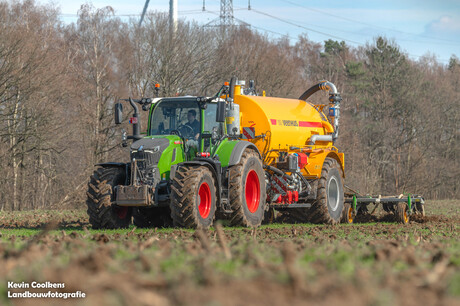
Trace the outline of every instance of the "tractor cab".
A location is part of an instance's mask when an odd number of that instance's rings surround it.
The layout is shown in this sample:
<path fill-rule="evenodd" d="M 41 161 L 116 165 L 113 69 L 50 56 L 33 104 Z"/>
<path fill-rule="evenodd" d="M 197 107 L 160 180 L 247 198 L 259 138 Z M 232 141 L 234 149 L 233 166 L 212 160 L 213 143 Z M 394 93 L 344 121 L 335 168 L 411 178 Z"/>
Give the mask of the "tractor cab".
<path fill-rule="evenodd" d="M 148 135 L 158 137 L 158 136 L 175 135 L 179 136 L 183 142 L 187 160 L 191 160 L 197 156 L 197 153 L 210 153 L 211 156 L 215 151 L 217 143 L 222 139 L 225 132 L 225 127 L 223 123 L 216 121 L 217 103 L 213 102 L 203 103 L 197 101 L 201 98 L 193 97 L 183 97 L 179 98 L 172 98 L 162 99 L 152 107 L 149 118 Z"/>

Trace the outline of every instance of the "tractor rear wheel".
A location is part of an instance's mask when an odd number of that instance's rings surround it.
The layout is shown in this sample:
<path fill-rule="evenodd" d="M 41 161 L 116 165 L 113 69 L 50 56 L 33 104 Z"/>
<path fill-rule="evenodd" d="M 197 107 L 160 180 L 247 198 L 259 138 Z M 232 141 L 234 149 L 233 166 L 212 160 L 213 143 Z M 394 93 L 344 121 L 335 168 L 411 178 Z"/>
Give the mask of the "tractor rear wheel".
<path fill-rule="evenodd" d="M 321 174 L 321 177 L 318 182 L 317 199 L 315 203 L 313 203 L 309 211 L 310 215 L 310 221 L 314 223 L 324 223 L 335 224 L 340 222 L 344 206 L 343 173 L 341 167 L 335 159 L 327 157 L 324 162 Z"/>
<path fill-rule="evenodd" d="M 352 224 L 353 224 L 354 218 L 352 205 L 349 203 L 345 203 L 344 206 L 342 214 L 341 223 Z"/>
<path fill-rule="evenodd" d="M 90 182 L 88 183 L 87 200 L 87 212 L 89 216 L 89 221 L 93 229 L 107 229 L 126 228 L 131 224 L 132 208 L 119 206 L 112 202 L 115 200 L 114 187 L 125 183 L 125 172 L 123 168 L 98 168 L 90 178 Z"/>
<path fill-rule="evenodd" d="M 140 207 L 136 207 L 133 211 L 133 222 L 136 227 L 143 228 L 154 227 L 163 228 L 168 227 L 172 225 L 171 215 L 168 207 L 152 208 Z"/>
<path fill-rule="evenodd" d="M 403 224 L 407 224 L 409 223 L 408 206 L 407 204 L 403 202 L 399 202 L 397 205 L 396 212 L 396 218 L 398 222 Z"/>
<path fill-rule="evenodd" d="M 187 228 L 208 229 L 212 224 L 215 216 L 216 208 L 216 190 L 215 181 L 211 172 L 208 168 L 204 167 L 188 166 L 182 166 L 177 169 L 171 188 L 172 189 L 170 206 L 173 225 Z"/>
<path fill-rule="evenodd" d="M 252 150 L 246 150 L 243 154 L 239 163 L 231 168 L 229 172 L 229 194 L 230 204 L 233 211 L 231 215 L 230 223 L 234 226 L 256 227 L 260 226 L 264 218 L 266 202 L 266 197 L 265 176 L 262 164 L 258 154 Z"/>

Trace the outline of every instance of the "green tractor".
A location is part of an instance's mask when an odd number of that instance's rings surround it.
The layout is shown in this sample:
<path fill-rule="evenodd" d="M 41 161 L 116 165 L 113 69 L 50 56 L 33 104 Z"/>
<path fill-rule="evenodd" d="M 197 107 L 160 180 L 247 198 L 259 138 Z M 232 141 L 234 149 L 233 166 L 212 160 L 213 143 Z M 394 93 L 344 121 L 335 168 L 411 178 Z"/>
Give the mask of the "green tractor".
<path fill-rule="evenodd" d="M 232 115 L 234 83 L 222 87 L 214 97 L 181 97 L 146 99 L 136 100 L 132 99 L 122 100 L 130 103 L 135 112 L 129 122 L 133 125 L 133 135 L 128 136 L 123 132 L 123 146 L 127 146 L 127 140 L 132 139 L 129 162 L 117 162 L 101 163 L 90 178 L 88 185 L 87 201 L 89 220 L 93 228 L 98 229 L 124 228 L 129 226 L 132 219 L 136 227 L 157 227 L 176 226 L 190 228 L 207 228 L 212 225 L 216 215 L 229 219 L 232 225 L 255 227 L 261 225 L 266 208 L 266 185 L 263 166 L 260 153 L 256 146 L 248 141 L 240 140 L 235 127 L 228 131 L 232 126 L 225 123 Z M 149 113 L 146 136 L 140 134 L 139 110 L 137 104 Z M 115 106 L 115 123 L 119 125 L 122 121 L 122 103 L 118 102 Z"/>

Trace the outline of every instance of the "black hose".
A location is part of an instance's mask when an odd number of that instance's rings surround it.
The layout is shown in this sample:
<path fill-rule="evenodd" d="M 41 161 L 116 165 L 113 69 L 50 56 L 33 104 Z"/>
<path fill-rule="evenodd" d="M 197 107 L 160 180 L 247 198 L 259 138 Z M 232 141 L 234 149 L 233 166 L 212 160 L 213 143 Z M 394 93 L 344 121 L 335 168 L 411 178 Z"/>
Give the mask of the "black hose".
<path fill-rule="evenodd" d="M 305 100 L 315 93 L 320 90 L 325 90 L 329 89 L 331 94 L 336 94 L 338 93 L 336 88 L 334 84 L 328 81 L 323 81 L 313 86 L 304 92 L 299 98 L 299 100 Z"/>
<path fill-rule="evenodd" d="M 320 85 L 323 83 L 320 83 L 313 86 L 304 92 L 299 98 L 299 100 L 305 100 L 309 98 L 312 95 L 318 91 L 321 90 L 321 89 Z"/>
<path fill-rule="evenodd" d="M 294 181 L 293 177 L 285 173 L 279 169 L 272 166 L 266 165 L 265 164 L 264 168 L 274 172 L 278 174 L 279 175 L 284 176 L 290 180 Z"/>

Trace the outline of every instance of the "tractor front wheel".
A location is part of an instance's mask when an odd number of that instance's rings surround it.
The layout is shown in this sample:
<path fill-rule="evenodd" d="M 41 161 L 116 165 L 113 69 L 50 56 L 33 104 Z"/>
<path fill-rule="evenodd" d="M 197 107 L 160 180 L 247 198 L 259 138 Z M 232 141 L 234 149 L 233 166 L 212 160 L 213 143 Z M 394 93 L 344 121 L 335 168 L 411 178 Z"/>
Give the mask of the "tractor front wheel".
<path fill-rule="evenodd" d="M 132 208 L 119 206 L 113 203 L 115 199 L 114 187 L 125 183 L 125 171 L 121 168 L 98 168 L 90 178 L 90 182 L 88 183 L 87 200 L 87 212 L 89 216 L 89 221 L 93 229 L 107 229 L 126 228 L 131 224 Z"/>
<path fill-rule="evenodd" d="M 252 150 L 246 150 L 243 154 L 239 163 L 231 168 L 229 172 L 229 192 L 230 204 L 233 211 L 231 217 L 231 225 L 250 227 L 256 227 L 260 226 L 264 218 L 266 202 L 266 196 L 265 177 L 262 163 L 257 153 Z"/>
<path fill-rule="evenodd" d="M 216 190 L 215 181 L 211 172 L 208 168 L 204 167 L 188 166 L 182 166 L 177 169 L 171 188 L 172 189 L 170 206 L 172 219 L 174 226 L 190 228 L 207 229 L 212 225 L 215 216 L 216 208 Z"/>

